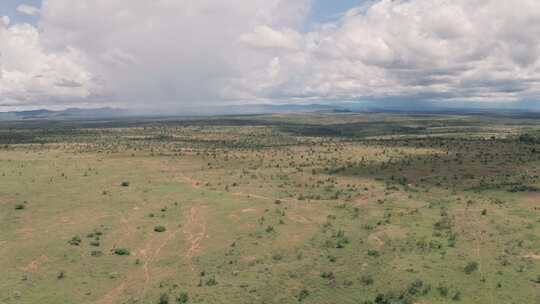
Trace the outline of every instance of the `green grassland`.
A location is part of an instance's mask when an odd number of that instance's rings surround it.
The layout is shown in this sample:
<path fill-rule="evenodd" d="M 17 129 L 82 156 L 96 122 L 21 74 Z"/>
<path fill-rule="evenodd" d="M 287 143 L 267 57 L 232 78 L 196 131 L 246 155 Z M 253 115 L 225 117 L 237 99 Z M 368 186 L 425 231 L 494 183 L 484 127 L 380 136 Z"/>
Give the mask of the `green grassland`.
<path fill-rule="evenodd" d="M 540 122 L 537 117 L 512 115 L 311 114 L 260 115 L 198 119 L 0 122 L 0 303 L 63 303 L 357 303 L 362 304 L 427 303 L 540 303 Z"/>

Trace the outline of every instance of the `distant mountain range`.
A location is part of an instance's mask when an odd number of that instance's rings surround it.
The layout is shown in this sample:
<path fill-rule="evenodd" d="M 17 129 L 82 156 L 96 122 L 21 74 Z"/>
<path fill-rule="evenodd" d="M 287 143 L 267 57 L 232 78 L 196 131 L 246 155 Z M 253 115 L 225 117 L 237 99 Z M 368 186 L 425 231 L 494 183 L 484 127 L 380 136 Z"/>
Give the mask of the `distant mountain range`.
<path fill-rule="evenodd" d="M 197 107 L 187 107 L 183 109 L 166 112 L 148 112 L 141 110 L 130 110 L 110 107 L 85 109 L 79 108 L 72 108 L 56 111 L 43 109 L 23 111 L 0 112 L 0 120 L 52 120 L 75 119 L 95 119 L 114 118 L 137 117 L 157 117 L 180 116 L 200 116 L 223 115 L 237 115 L 281 113 L 304 112 L 328 112 L 337 111 L 335 112 L 349 111 L 344 108 L 332 105 L 313 104 L 307 105 L 245 105 L 227 106 Z"/>
<path fill-rule="evenodd" d="M 329 104 L 316 103 L 310 104 L 282 104 L 278 105 L 260 104 L 213 106 L 204 107 L 200 106 L 191 106 L 165 112 L 151 112 L 140 110 L 132 110 L 108 107 L 83 109 L 84 108 L 69 108 L 64 110 L 56 111 L 43 109 L 37 110 L 4 112 L 0 112 L 0 120 L 59 120 L 82 119 L 105 119 L 135 117 L 158 117 L 234 115 L 290 113 L 315 112 L 350 113 L 382 112 L 399 113 L 482 113 L 524 113 L 539 112 L 535 109 L 516 107 L 515 108 L 505 107 L 490 108 L 485 106 L 471 107 L 451 107 L 433 103 L 399 102 L 341 102 Z"/>
<path fill-rule="evenodd" d="M 0 112 L 0 120 L 16 120 L 39 119 L 59 119 L 82 118 L 107 118 L 122 117 L 130 115 L 128 110 L 105 107 L 103 108 L 93 108 L 89 109 L 71 108 L 58 111 L 46 110 L 46 109 L 22 111 Z"/>

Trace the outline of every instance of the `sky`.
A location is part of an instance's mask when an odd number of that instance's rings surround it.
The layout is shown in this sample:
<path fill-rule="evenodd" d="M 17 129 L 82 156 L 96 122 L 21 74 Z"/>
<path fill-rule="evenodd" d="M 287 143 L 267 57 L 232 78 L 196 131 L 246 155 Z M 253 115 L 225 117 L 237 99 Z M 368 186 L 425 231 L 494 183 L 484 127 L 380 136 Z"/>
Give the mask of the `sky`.
<path fill-rule="evenodd" d="M 326 103 L 369 100 L 383 104 L 389 100 L 416 105 L 420 102 L 438 103 L 445 106 L 474 104 L 510 106 L 514 104 L 537 106 L 540 95 L 540 0 L 230 0 L 226 1 L 204 0 L 191 1 L 179 0 L 1 0 L 0 8 L 0 111 L 41 108 L 94 107 L 109 106 L 160 111 L 181 111 L 182 107 L 240 104 Z"/>

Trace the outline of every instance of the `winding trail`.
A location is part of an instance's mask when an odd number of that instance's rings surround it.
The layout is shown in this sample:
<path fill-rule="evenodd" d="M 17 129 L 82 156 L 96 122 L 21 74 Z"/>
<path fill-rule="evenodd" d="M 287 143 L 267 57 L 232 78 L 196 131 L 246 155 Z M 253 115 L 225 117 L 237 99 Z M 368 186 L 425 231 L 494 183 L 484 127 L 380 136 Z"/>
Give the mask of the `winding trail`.
<path fill-rule="evenodd" d="M 190 215 L 188 223 L 184 227 L 183 231 L 186 236 L 186 240 L 190 241 L 191 243 L 190 247 L 187 251 L 184 256 L 187 259 L 189 259 L 191 270 L 194 271 L 195 269 L 191 259 L 201 250 L 201 243 L 203 239 L 208 237 L 207 232 L 207 226 L 206 222 L 201 214 L 201 209 L 205 207 L 193 206 L 190 210 Z"/>
<path fill-rule="evenodd" d="M 105 295 L 103 299 L 99 301 L 98 302 L 98 303 L 109 304 L 114 304 L 116 300 L 121 294 L 124 290 L 126 286 L 126 283 L 124 282 L 119 285 L 119 286 L 115 288 Z"/>
<path fill-rule="evenodd" d="M 149 266 L 159 257 L 163 248 L 174 238 L 176 234 L 183 229 L 179 228 L 163 234 L 156 233 L 145 245 L 144 248 L 138 251 L 142 258 L 142 269 L 144 276 L 144 281 L 141 295 L 144 297 L 152 281 L 152 274 Z M 127 283 L 137 279 L 139 277 L 138 270 L 132 273 L 118 286 L 105 295 L 102 299 L 97 301 L 96 303 L 103 304 L 112 304 L 117 303 L 117 300 L 122 294 L 128 286 Z M 124 219 L 121 223 L 125 224 Z"/>
<path fill-rule="evenodd" d="M 149 266 L 156 258 L 160 256 L 161 251 L 174 237 L 181 229 L 181 227 L 167 234 L 162 241 L 155 250 L 152 255 L 148 256 L 147 254 L 147 250 L 141 250 L 142 255 L 146 258 L 143 265 L 143 269 L 145 277 L 145 281 L 143 289 L 143 296 L 145 295 L 149 285 L 151 281 L 151 272 Z M 151 240 L 146 248 L 152 244 L 154 240 Z"/>

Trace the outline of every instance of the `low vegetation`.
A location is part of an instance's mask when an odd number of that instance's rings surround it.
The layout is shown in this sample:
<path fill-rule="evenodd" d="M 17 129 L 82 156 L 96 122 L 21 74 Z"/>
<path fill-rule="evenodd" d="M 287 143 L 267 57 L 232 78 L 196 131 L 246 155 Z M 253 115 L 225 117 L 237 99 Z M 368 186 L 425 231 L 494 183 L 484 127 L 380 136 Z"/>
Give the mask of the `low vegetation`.
<path fill-rule="evenodd" d="M 309 114 L 266 115 L 175 120 L 50 121 L 0 122 L 0 270 L 0 303 L 101 303 L 334 303 L 389 304 L 438 303 L 537 303 L 540 280 L 540 119 L 526 114 L 465 115 L 313 113 Z"/>

